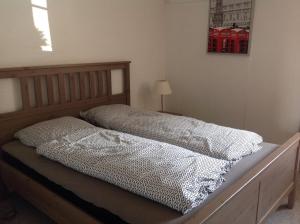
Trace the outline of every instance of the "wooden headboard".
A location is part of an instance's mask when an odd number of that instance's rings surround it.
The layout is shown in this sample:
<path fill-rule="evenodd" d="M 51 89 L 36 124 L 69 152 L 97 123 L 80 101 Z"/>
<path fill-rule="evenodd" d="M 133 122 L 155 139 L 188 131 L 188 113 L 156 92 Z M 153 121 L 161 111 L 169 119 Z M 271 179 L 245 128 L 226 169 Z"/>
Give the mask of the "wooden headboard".
<path fill-rule="evenodd" d="M 22 99 L 22 109 L 14 112 L 0 114 L 0 145 L 13 139 L 13 135 L 16 131 L 25 127 L 41 121 L 63 116 L 74 116 L 78 117 L 81 110 L 86 110 L 99 105 L 120 103 L 130 105 L 130 61 L 123 61 L 121 62 L 93 63 L 87 64 L 58 65 L 33 67 L 14 68 L 0 69 L 0 79 L 13 78 L 19 83 L 20 91 L 20 95 Z M 123 93 L 112 95 L 112 81 L 111 74 L 113 70 L 121 70 L 123 74 Z"/>

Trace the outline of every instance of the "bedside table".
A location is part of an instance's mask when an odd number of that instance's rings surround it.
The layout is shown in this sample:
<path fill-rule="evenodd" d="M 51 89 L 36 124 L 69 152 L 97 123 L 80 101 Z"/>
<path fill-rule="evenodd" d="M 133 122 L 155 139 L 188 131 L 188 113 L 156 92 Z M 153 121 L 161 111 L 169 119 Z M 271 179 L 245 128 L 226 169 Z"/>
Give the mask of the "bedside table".
<path fill-rule="evenodd" d="M 157 112 L 164 113 L 178 116 L 183 116 L 183 114 L 173 112 L 165 111 L 159 111 Z"/>

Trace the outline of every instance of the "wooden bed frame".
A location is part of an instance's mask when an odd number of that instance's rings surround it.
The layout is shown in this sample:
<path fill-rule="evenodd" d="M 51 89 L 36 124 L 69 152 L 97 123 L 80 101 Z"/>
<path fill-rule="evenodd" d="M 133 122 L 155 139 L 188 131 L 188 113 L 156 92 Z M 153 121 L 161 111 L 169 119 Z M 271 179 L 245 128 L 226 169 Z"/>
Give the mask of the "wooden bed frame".
<path fill-rule="evenodd" d="M 19 80 L 23 107 L 20 111 L 2 114 L 0 116 L 0 145 L 12 140 L 16 131 L 27 126 L 41 121 L 66 115 L 79 116 L 79 112 L 99 105 L 119 103 L 130 105 L 130 73 L 129 68 L 130 62 L 116 62 L 84 64 L 0 69 L 0 79 L 9 78 Z M 295 194 L 299 155 L 299 148 L 300 135 L 299 132 L 275 150 L 238 180 L 213 199 L 184 223 L 189 224 L 218 224 L 222 223 L 239 224 L 259 224 L 264 222 L 270 213 L 276 210 L 281 205 L 283 198 L 288 197 L 288 208 L 292 209 L 295 202 Z M 1 177 L 7 188 L 16 192 L 58 223 L 102 223 L 39 183 L 4 161 L 0 159 L 0 169 Z M 112 85 L 111 72 L 117 69 L 123 70 L 124 92 L 116 95 L 112 95 Z"/>

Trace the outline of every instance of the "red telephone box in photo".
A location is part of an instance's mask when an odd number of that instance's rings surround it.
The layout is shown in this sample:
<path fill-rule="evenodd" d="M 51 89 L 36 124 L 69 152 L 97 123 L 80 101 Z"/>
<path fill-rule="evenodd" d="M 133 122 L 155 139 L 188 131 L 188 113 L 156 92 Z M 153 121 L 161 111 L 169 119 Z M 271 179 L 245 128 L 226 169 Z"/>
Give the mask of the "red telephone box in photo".
<path fill-rule="evenodd" d="M 249 31 L 244 29 L 240 31 L 239 30 L 238 37 L 239 45 L 238 45 L 239 47 L 238 52 L 243 54 L 247 54 L 248 52 L 249 42 L 250 34 L 249 36 Z"/>
<path fill-rule="evenodd" d="M 208 52 L 218 52 L 219 48 L 219 42 L 218 44 L 219 36 L 219 30 L 215 28 L 210 28 L 209 31 L 209 35 L 208 48 Z"/>
<path fill-rule="evenodd" d="M 254 0 L 207 0 L 210 2 L 209 13 L 209 29 L 208 52 L 220 53 L 241 54 L 248 54 L 249 49 L 248 49 L 250 41 L 250 31 L 252 23 L 253 15 L 253 10 Z"/>
<path fill-rule="evenodd" d="M 230 29 L 221 27 L 217 28 L 210 28 L 209 31 L 208 51 L 209 52 L 223 52 L 225 41 L 226 43 L 226 40 L 230 34 Z"/>
<path fill-rule="evenodd" d="M 219 50 L 221 50 L 218 52 L 229 53 L 230 53 L 231 48 L 232 44 L 230 40 L 231 36 L 231 29 L 227 28 L 220 30 L 220 33 L 219 42 L 221 46 Z"/>
<path fill-rule="evenodd" d="M 209 31 L 208 52 L 230 53 L 237 53 L 246 54 L 248 53 L 249 37 L 249 31 L 245 29 L 239 28 L 225 28 L 219 27 L 221 28 L 210 28 Z"/>

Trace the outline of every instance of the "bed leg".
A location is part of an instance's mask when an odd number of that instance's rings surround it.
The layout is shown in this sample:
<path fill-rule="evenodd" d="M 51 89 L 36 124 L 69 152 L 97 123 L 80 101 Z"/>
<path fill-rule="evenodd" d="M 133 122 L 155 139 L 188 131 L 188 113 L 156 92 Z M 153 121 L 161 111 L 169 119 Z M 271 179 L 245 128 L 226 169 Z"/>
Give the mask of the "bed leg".
<path fill-rule="evenodd" d="M 290 193 L 288 197 L 288 207 L 287 205 L 288 209 L 293 209 L 295 204 L 296 194 L 296 189 L 294 188 Z"/>

